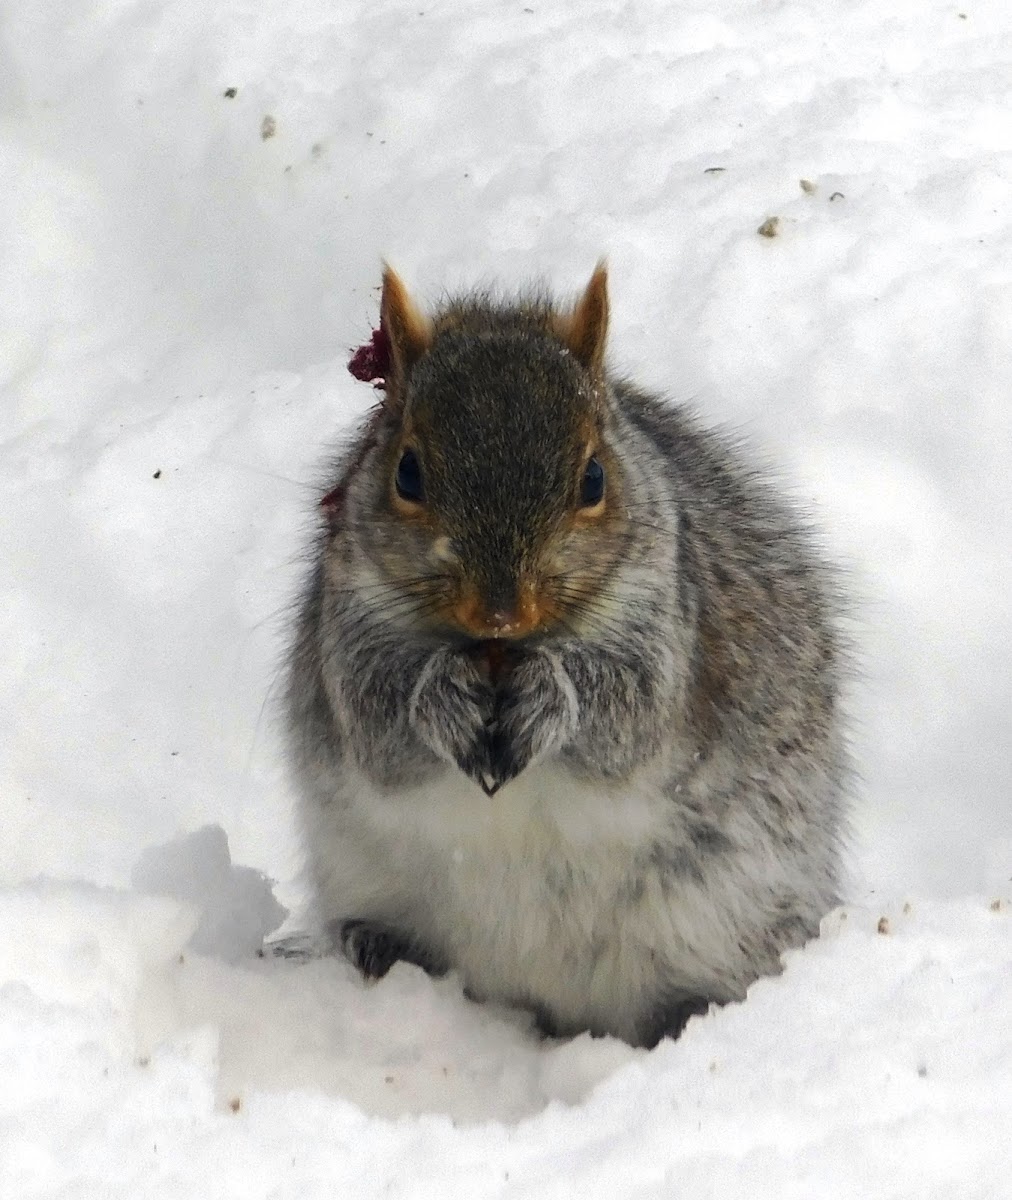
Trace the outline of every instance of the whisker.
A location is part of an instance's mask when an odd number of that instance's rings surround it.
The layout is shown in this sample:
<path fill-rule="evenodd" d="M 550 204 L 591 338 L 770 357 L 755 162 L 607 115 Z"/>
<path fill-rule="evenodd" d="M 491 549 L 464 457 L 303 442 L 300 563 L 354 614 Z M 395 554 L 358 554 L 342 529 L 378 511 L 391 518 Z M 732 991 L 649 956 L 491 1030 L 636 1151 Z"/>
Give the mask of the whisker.
<path fill-rule="evenodd" d="M 628 520 L 628 524 L 636 528 L 641 528 L 653 530 L 659 533 L 665 534 L 673 540 L 677 539 L 677 532 L 670 529 L 670 528 L 637 519 Z"/>
<path fill-rule="evenodd" d="M 442 602 L 441 598 L 425 598 L 417 599 L 413 597 L 405 597 L 374 607 L 371 611 L 375 616 L 386 617 L 412 611 L 422 612 L 433 611 L 439 607 Z"/>
<path fill-rule="evenodd" d="M 273 611 L 265 615 L 256 621 L 245 630 L 246 638 L 257 632 L 267 625 L 277 621 L 279 625 L 284 617 L 287 624 L 294 620 L 298 613 L 298 603 L 294 601 L 287 601 Z"/>
<path fill-rule="evenodd" d="M 430 594 L 421 595 L 410 595 L 390 598 L 370 607 L 370 612 L 381 613 L 394 612 L 405 609 L 432 609 L 437 608 L 446 603 L 447 598 L 443 593 Z"/>
<path fill-rule="evenodd" d="M 446 576 L 438 573 L 411 577 L 398 578 L 367 585 L 357 585 L 353 584 L 342 587 L 342 591 L 353 592 L 364 595 L 374 591 L 385 589 L 394 589 L 411 587 L 425 583 L 448 582 Z"/>
<path fill-rule="evenodd" d="M 319 489 L 316 483 L 295 479 L 274 471 L 258 466 L 215 455 L 211 455 L 210 461 L 244 472 L 269 478 L 286 484 L 308 495 L 315 495 Z"/>

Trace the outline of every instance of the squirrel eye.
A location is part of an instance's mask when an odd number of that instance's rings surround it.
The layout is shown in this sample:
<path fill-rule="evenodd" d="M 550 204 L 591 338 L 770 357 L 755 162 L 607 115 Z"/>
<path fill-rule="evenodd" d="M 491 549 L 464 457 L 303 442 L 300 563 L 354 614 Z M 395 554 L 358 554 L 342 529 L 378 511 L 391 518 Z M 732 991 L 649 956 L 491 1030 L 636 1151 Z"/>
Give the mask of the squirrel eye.
<path fill-rule="evenodd" d="M 582 482 L 580 501 L 582 507 L 590 507 L 598 504 L 603 499 L 605 486 L 605 472 L 597 457 L 591 457 L 586 466 Z"/>
<path fill-rule="evenodd" d="M 424 489 L 421 469 L 417 456 L 413 450 L 407 448 L 402 454 L 396 471 L 395 484 L 398 493 L 401 498 L 416 502 L 424 502 Z"/>

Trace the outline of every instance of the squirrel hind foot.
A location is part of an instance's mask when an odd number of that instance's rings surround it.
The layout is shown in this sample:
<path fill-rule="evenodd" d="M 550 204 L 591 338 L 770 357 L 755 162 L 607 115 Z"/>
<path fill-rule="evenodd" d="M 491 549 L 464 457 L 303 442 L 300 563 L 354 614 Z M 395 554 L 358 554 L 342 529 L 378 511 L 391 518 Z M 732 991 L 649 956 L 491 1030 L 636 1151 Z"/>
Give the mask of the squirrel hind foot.
<path fill-rule="evenodd" d="M 361 919 L 349 919 L 339 923 L 334 940 L 345 956 L 368 980 L 382 979 L 397 962 L 406 962 L 419 967 L 429 974 L 437 977 L 446 973 L 448 967 L 436 953 L 419 945 L 414 938 L 382 923 Z"/>

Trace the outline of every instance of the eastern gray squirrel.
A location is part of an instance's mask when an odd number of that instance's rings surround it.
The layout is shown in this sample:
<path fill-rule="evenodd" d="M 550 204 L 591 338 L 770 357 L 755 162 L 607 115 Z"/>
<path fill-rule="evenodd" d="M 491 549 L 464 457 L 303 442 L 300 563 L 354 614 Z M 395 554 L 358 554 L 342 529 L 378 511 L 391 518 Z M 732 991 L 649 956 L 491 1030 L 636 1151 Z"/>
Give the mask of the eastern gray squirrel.
<path fill-rule="evenodd" d="M 848 759 L 838 707 L 843 664 L 834 575 L 819 559 L 802 524 L 724 437 L 703 430 L 684 410 L 645 394 L 606 370 L 607 281 L 603 264 L 571 307 L 534 294 L 508 303 L 486 294 L 464 296 L 425 316 L 390 269 L 384 272 L 380 323 L 386 356 L 383 401 L 333 471 L 312 573 L 293 642 L 287 693 L 288 725 L 305 845 L 320 916 L 330 938 L 367 977 L 380 977 L 399 959 L 436 973 L 457 970 L 469 995 L 530 1009 L 543 1030 L 558 1036 L 588 1030 L 649 1047 L 709 1005 L 739 999 L 758 976 L 779 971 L 781 952 L 816 934 L 821 916 L 838 901 Z"/>

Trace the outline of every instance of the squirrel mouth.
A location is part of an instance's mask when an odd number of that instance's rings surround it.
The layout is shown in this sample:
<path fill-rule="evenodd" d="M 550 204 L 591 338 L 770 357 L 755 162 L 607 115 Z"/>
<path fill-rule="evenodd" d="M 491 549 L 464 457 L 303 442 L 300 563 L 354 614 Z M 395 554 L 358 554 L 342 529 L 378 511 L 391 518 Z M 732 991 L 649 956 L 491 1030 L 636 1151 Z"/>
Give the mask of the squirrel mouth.
<path fill-rule="evenodd" d="M 496 686 L 508 677 L 516 667 L 523 656 L 523 650 L 519 645 L 502 639 L 486 639 L 473 642 L 468 648 L 468 652 L 487 675 L 491 683 Z"/>

